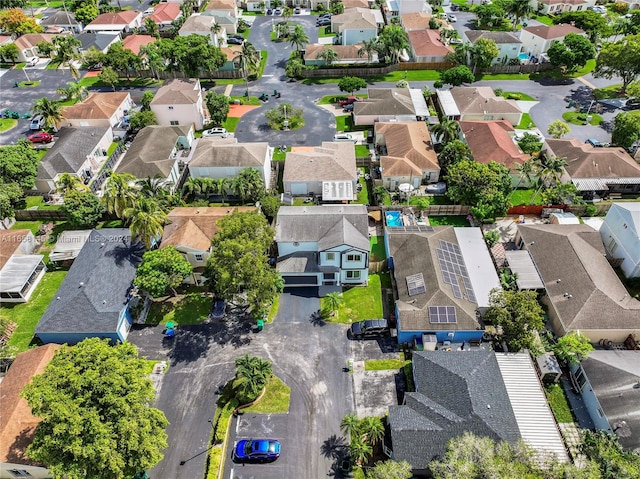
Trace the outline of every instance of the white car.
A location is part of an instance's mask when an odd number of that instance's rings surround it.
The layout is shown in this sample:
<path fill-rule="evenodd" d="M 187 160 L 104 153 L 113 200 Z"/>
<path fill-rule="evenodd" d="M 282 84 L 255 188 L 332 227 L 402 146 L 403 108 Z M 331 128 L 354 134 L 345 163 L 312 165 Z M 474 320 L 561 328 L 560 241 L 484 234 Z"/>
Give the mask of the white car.
<path fill-rule="evenodd" d="M 33 67 L 37 65 L 39 61 L 39 58 L 37 57 L 31 57 L 33 58 L 29 58 L 26 63 L 26 66 L 31 67 Z"/>
<path fill-rule="evenodd" d="M 334 141 L 337 142 L 344 141 L 348 141 L 356 143 L 357 139 L 352 136 L 351 134 L 347 133 L 340 133 L 335 135 L 334 136 Z"/>
<path fill-rule="evenodd" d="M 144 16 L 147 16 L 153 14 L 155 12 L 155 8 L 147 8 L 143 13 Z"/>
<path fill-rule="evenodd" d="M 447 13 L 447 20 L 450 22 L 457 22 L 457 17 L 453 14 L 449 13 L 448 15 Z"/>
<path fill-rule="evenodd" d="M 202 136 L 203 138 L 212 137 L 216 137 L 225 138 L 229 135 L 226 129 L 221 127 L 216 127 L 203 131 Z"/>

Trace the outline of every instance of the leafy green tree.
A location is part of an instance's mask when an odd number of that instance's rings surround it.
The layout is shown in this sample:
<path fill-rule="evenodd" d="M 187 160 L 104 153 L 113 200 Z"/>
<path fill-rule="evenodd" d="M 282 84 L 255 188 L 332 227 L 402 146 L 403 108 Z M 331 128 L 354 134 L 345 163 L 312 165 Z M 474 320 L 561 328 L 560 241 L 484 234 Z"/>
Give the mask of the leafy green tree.
<path fill-rule="evenodd" d="M 374 467 L 370 468 L 367 473 L 367 479 L 410 479 L 413 477 L 411 465 L 405 461 L 398 462 L 391 460 L 377 462 Z"/>
<path fill-rule="evenodd" d="M 558 339 L 556 344 L 552 348 L 556 356 L 560 359 L 568 362 L 572 364 L 576 364 L 587 358 L 590 352 L 594 349 L 589 340 L 586 336 L 582 335 L 578 332 L 572 331 Z"/>
<path fill-rule="evenodd" d="M 346 76 L 341 78 L 338 82 L 338 87 L 340 91 L 345 92 L 352 94 L 356 91 L 367 87 L 367 83 L 364 79 L 357 77 Z"/>
<path fill-rule="evenodd" d="M 144 19 L 144 26 L 147 32 L 147 34 L 152 36 L 159 40 L 160 36 L 160 33 L 158 24 L 151 18 L 148 17 Z"/>
<path fill-rule="evenodd" d="M 279 208 L 281 204 L 280 200 L 280 196 L 277 194 L 269 194 L 261 198 L 260 203 L 263 213 L 269 218 L 276 218 Z"/>
<path fill-rule="evenodd" d="M 370 64 L 373 60 L 373 56 L 375 52 L 376 54 L 380 48 L 379 42 L 375 39 L 364 40 L 361 47 L 357 52 L 360 57 L 365 56 L 367 57 L 367 60 Z"/>
<path fill-rule="evenodd" d="M 44 56 L 47 57 L 52 53 L 53 49 L 53 44 L 47 41 L 42 41 L 36 44 L 36 48 L 37 48 L 39 54 Z"/>
<path fill-rule="evenodd" d="M 99 198 L 92 192 L 87 190 L 70 190 L 64 197 L 64 203 L 62 209 L 67 216 L 69 221 L 73 226 L 91 228 L 95 227 L 102 217 L 105 211 L 104 207 L 101 203 Z"/>
<path fill-rule="evenodd" d="M 439 164 L 441 169 L 441 176 L 445 177 L 449 168 L 460 161 L 467 160 L 473 160 L 470 149 L 466 143 L 458 139 L 454 139 L 454 140 L 447 142 L 441 152 L 437 155 Z"/>
<path fill-rule="evenodd" d="M 5 61 L 9 61 L 15 64 L 18 58 L 19 54 L 19 50 L 15 43 L 10 43 L 5 45 L 0 46 L 0 58 L 4 59 Z"/>
<path fill-rule="evenodd" d="M 233 181 L 232 185 L 236 195 L 240 197 L 243 202 L 247 201 L 256 202 L 260 200 L 266 193 L 264 182 L 260 173 L 256 168 L 243 168 Z"/>
<path fill-rule="evenodd" d="M 596 58 L 596 67 L 594 71 L 594 75 L 610 79 L 616 77 L 622 78 L 622 93 L 624 94 L 628 85 L 637 78 L 640 73 L 640 35 L 631 35 L 612 43 L 605 43 L 602 47 Z"/>
<path fill-rule="evenodd" d="M 0 28 L 9 34 L 18 36 L 30 33 L 39 33 L 43 31 L 43 29 L 36 21 L 36 19 L 28 16 L 19 9 L 9 9 L 0 11 Z"/>
<path fill-rule="evenodd" d="M 110 345 L 108 340 L 90 338 L 74 346 L 63 346 L 55 355 L 42 374 L 36 375 L 21 393 L 34 415 L 41 419 L 26 453 L 30 459 L 47 465 L 53 479 L 131 479 L 137 472 L 150 469 L 162 459 L 162 450 L 167 447 L 167 435 L 165 431 L 168 422 L 163 412 L 152 407 L 155 400 L 155 391 L 146 371 L 146 362 L 139 358 L 136 347 L 130 343 Z"/>
<path fill-rule="evenodd" d="M 607 18 L 591 10 L 585 10 L 581 11 L 569 11 L 553 16 L 553 24 L 571 24 L 585 31 L 588 35 L 589 39 L 592 43 L 596 43 L 601 38 L 605 38 L 611 35 L 611 30 L 609 26 Z"/>
<path fill-rule="evenodd" d="M 135 185 L 138 190 L 138 194 L 143 197 L 155 199 L 159 201 L 165 198 L 171 194 L 171 187 L 173 186 L 173 182 L 167 180 L 158 173 L 156 176 L 152 177 L 148 176 L 145 178 L 136 180 Z"/>
<path fill-rule="evenodd" d="M 540 164 L 535 158 L 530 158 L 519 164 L 517 164 L 516 169 L 518 173 L 518 182 L 513 190 L 516 191 L 524 181 L 527 186 L 531 184 L 533 176 L 537 174 Z"/>
<path fill-rule="evenodd" d="M 466 65 L 461 65 L 456 67 L 455 67 L 439 72 L 440 80 L 434 84 L 437 88 L 441 88 L 445 83 L 453 86 L 459 86 L 465 83 L 472 83 L 475 81 L 475 77 L 472 71 Z"/>
<path fill-rule="evenodd" d="M 0 183 L 6 184 L 15 183 L 26 190 L 34 187 L 38 168 L 40 161 L 36 152 L 31 146 L 27 140 L 23 140 L 14 145 L 8 145 L 0 148 Z"/>
<path fill-rule="evenodd" d="M 506 13 L 514 17 L 513 28 L 514 33 L 517 29 L 518 23 L 523 19 L 527 19 L 531 17 L 535 12 L 535 11 L 529 0 L 511 0 L 505 7 L 505 13 Z"/>
<path fill-rule="evenodd" d="M 131 73 L 139 69 L 141 65 L 142 60 L 129 49 L 125 48 L 123 42 L 119 41 L 110 45 L 108 50 L 104 58 L 103 63 L 107 66 L 111 67 L 118 72 L 124 72 L 127 79 L 131 79 Z"/>
<path fill-rule="evenodd" d="M 238 64 L 242 70 L 245 81 L 246 91 L 248 95 L 248 80 L 251 75 L 256 72 L 259 66 L 261 56 L 259 52 L 252 43 L 245 41 L 243 44 L 241 49 L 234 58 L 234 62 Z"/>
<path fill-rule="evenodd" d="M 636 81 L 632 81 L 627 87 L 626 92 L 629 98 L 639 98 L 640 96 L 640 82 Z"/>
<path fill-rule="evenodd" d="M 236 369 L 236 376 L 237 382 L 235 383 L 240 391 L 240 397 L 238 398 L 241 403 L 247 403 L 256 399 L 262 391 L 272 376 L 272 365 L 270 361 L 262 359 L 258 357 L 251 357 L 247 354 L 244 357 L 235 359 Z"/>
<path fill-rule="evenodd" d="M 205 103 L 209 112 L 211 121 L 214 125 L 219 126 L 223 124 L 226 120 L 230 109 L 228 97 L 223 94 L 215 92 L 213 89 L 206 92 Z"/>
<path fill-rule="evenodd" d="M 302 61 L 298 58 L 290 58 L 287 62 L 285 69 L 285 73 L 288 78 L 292 78 L 296 79 L 302 77 L 302 73 L 306 68 Z"/>
<path fill-rule="evenodd" d="M 62 111 L 62 106 L 58 100 L 51 100 L 47 97 L 43 97 L 35 102 L 31 110 L 34 115 L 42 115 L 45 121 L 46 127 L 56 130 L 64 118 Z"/>
<path fill-rule="evenodd" d="M 479 38 L 470 51 L 470 60 L 473 67 L 473 74 L 479 70 L 484 71 L 489 68 L 494 60 L 498 56 L 500 52 L 495 41 L 491 39 L 483 38 Z"/>
<path fill-rule="evenodd" d="M 552 138 L 557 139 L 561 138 L 566 135 L 570 133 L 571 129 L 570 129 L 569 125 L 561 120 L 555 120 L 550 123 L 548 127 L 547 132 Z"/>
<path fill-rule="evenodd" d="M 115 85 L 119 82 L 119 77 L 115 70 L 111 67 L 107 66 L 102 69 L 102 70 L 98 77 L 100 81 L 111 86 L 113 89 L 113 91 L 116 91 Z"/>
<path fill-rule="evenodd" d="M 0 176 L 0 219 L 13 217 L 15 213 L 15 206 L 24 196 L 23 190 L 18 183 L 15 182 L 5 183 Z"/>
<path fill-rule="evenodd" d="M 148 90 L 143 93 L 140 102 L 143 110 L 150 110 L 150 105 L 155 95 L 156 94 L 152 91 Z"/>
<path fill-rule="evenodd" d="M 151 248 L 152 241 L 159 241 L 163 232 L 163 226 L 168 222 L 166 214 L 161 208 L 157 200 L 152 198 L 138 197 L 130 208 L 124 211 L 124 217 L 130 221 L 129 226 L 132 235 L 132 239 L 140 239 L 147 249 Z"/>
<path fill-rule="evenodd" d="M 600 475 L 592 477 L 598 477 L 604 479 L 632 479 L 640 477 L 640 455 L 636 452 L 628 452 L 621 446 L 616 435 L 607 432 L 603 430 L 596 431 L 584 430 L 584 438 L 580 448 L 582 453 L 595 465 Z"/>
<path fill-rule="evenodd" d="M 500 271 L 499 277 L 501 286 L 504 290 L 514 291 L 518 290 L 517 279 L 517 273 L 513 273 L 508 267 Z"/>
<path fill-rule="evenodd" d="M 352 438 L 349 448 L 350 453 L 352 457 L 358 465 L 362 465 L 373 453 L 373 449 L 371 445 L 366 442 L 359 437 L 357 437 L 353 439 Z"/>
<path fill-rule="evenodd" d="M 485 314 L 485 320 L 494 325 L 501 327 L 502 333 L 499 337 L 500 341 L 505 341 L 509 350 L 515 352 L 525 349 L 535 350 L 535 332 L 540 330 L 544 327 L 543 316 L 543 311 L 537 300 L 537 292 L 528 290 L 518 291 L 492 290 L 490 297 L 490 305 Z"/>
<path fill-rule="evenodd" d="M 612 133 L 612 142 L 629 150 L 633 144 L 640 139 L 640 112 L 636 111 L 630 111 L 628 112 L 622 112 L 616 115 L 614 119 L 614 127 Z"/>
<path fill-rule="evenodd" d="M 104 54 L 99 50 L 95 47 L 92 46 L 82 54 L 81 68 L 86 69 L 98 64 L 103 63 L 104 58 Z"/>
<path fill-rule="evenodd" d="M 87 190 L 88 188 L 80 179 L 79 177 L 73 174 L 67 173 L 62 173 L 56 183 L 56 191 L 65 195 L 70 192 L 78 190 L 79 191 Z"/>
<path fill-rule="evenodd" d="M 520 141 L 518 141 L 518 145 L 523 152 L 529 154 L 536 153 L 540 151 L 542 147 L 542 143 L 538 136 L 529 133 L 525 133 Z"/>
<path fill-rule="evenodd" d="M 181 285 L 186 278 L 192 273 L 193 269 L 192 265 L 185 259 L 183 255 L 172 246 L 167 246 L 162 248 L 148 251 L 144 253 L 142 262 L 137 269 L 134 284 L 145 291 L 154 298 L 165 296 L 169 290 L 175 296 L 177 293 L 175 288 Z"/>
<path fill-rule="evenodd" d="M 476 14 L 479 28 L 482 29 L 489 28 L 501 25 L 505 16 L 505 9 L 497 2 L 489 4 L 482 4 L 475 7 L 474 12 Z"/>
<path fill-rule="evenodd" d="M 100 12 L 95 3 L 89 2 L 83 4 L 80 8 L 76 9 L 74 13 L 76 20 L 80 22 L 85 25 L 89 24 L 92 21 L 98 16 Z"/>
<path fill-rule="evenodd" d="M 566 35 L 563 41 L 554 41 L 547 51 L 549 59 L 553 66 L 561 68 L 563 72 L 573 72 L 584 66 L 588 60 L 594 58 L 596 51 L 592 43 L 586 38 L 580 35 L 571 33 Z"/>
<path fill-rule="evenodd" d="M 486 242 L 488 248 L 491 248 L 500 242 L 500 234 L 498 230 L 494 229 L 488 231 L 484 234 L 485 244 Z"/>
<path fill-rule="evenodd" d="M 172 39 L 168 38 L 164 38 L 157 42 L 158 47 L 158 51 L 165 61 L 165 68 L 174 71 L 181 71 L 186 75 L 190 77 L 196 76 L 202 71 L 206 71 L 213 72 L 225 64 L 227 60 L 226 55 L 217 47 L 209 43 L 207 36 L 196 34 L 185 36 L 177 36 Z M 243 47 L 249 42 L 244 42 Z"/>
<path fill-rule="evenodd" d="M 154 112 L 150 110 L 141 110 L 131 115 L 129 121 L 130 129 L 134 131 L 138 131 L 144 128 L 144 127 L 157 124 L 157 120 Z"/>
<path fill-rule="evenodd" d="M 574 184 L 570 182 L 564 183 L 556 182 L 551 186 L 541 191 L 541 199 L 543 204 L 562 205 L 566 204 L 569 205 L 573 205 L 584 204 L 581 194 Z"/>
<path fill-rule="evenodd" d="M 344 434 L 353 437 L 358 436 L 359 433 L 360 421 L 357 416 L 357 415 L 352 413 L 347 415 L 341 420 L 340 429 Z"/>

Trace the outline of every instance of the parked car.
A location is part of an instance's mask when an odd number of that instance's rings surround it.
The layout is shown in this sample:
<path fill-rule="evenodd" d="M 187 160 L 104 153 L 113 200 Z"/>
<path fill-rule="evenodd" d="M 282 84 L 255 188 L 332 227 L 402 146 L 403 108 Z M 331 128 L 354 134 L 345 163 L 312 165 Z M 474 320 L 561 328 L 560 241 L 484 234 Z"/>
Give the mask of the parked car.
<path fill-rule="evenodd" d="M 265 14 L 268 15 L 272 15 L 273 13 L 273 9 L 270 8 L 266 10 Z"/>
<path fill-rule="evenodd" d="M 53 135 L 47 132 L 43 131 L 41 132 L 33 133 L 27 137 L 28 140 L 34 143 L 49 143 L 54 140 L 53 139 Z"/>
<path fill-rule="evenodd" d="M 30 126 L 30 130 L 41 130 L 45 125 L 45 118 L 41 115 L 36 115 L 31 119 Z"/>
<path fill-rule="evenodd" d="M 329 18 L 321 18 L 316 21 L 316 25 L 317 27 L 326 26 L 330 26 L 331 24 L 331 19 Z"/>
<path fill-rule="evenodd" d="M 640 109 L 640 98 L 635 98 L 631 99 L 628 99 L 625 103 L 625 108 L 632 110 L 636 109 Z"/>
<path fill-rule="evenodd" d="M 604 147 L 604 144 L 598 140 L 593 138 L 589 138 L 584 142 L 591 145 L 594 147 Z"/>
<path fill-rule="evenodd" d="M 233 35 L 229 35 L 228 38 L 235 38 L 244 41 L 246 40 L 244 36 L 239 34 L 231 34 Z"/>
<path fill-rule="evenodd" d="M 103 66 L 103 64 L 101 63 L 99 63 L 89 67 L 88 70 L 89 71 L 98 71 L 102 70 Z"/>
<path fill-rule="evenodd" d="M 342 106 L 348 105 L 352 104 L 356 102 L 363 101 L 363 99 L 359 97 L 354 96 L 350 96 L 345 99 L 339 101 L 339 105 Z"/>
<path fill-rule="evenodd" d="M 319 18 L 329 18 L 329 20 L 332 16 L 332 13 L 330 12 L 326 12 L 319 15 Z"/>
<path fill-rule="evenodd" d="M 211 318 L 216 319 L 221 319 L 225 317 L 226 313 L 226 305 L 225 301 L 219 299 L 214 301 L 213 306 L 211 313 Z"/>
<path fill-rule="evenodd" d="M 28 67 L 33 67 L 37 65 L 39 61 L 39 58 L 37 57 L 32 57 L 27 60 L 26 65 Z"/>
<path fill-rule="evenodd" d="M 344 105 L 343 110 L 345 112 L 352 112 L 354 109 L 354 104 L 352 103 L 350 104 L 348 104 Z"/>
<path fill-rule="evenodd" d="M 227 44 L 232 45 L 241 45 L 244 43 L 244 39 L 240 39 L 232 37 L 228 37 L 227 40 Z"/>
<path fill-rule="evenodd" d="M 380 337 L 389 334 L 390 330 L 388 323 L 386 319 L 372 319 L 358 322 L 352 324 L 350 330 L 350 336 L 354 339 L 363 339 Z"/>
<path fill-rule="evenodd" d="M 155 12 L 155 8 L 148 8 L 143 12 L 143 16 L 146 16 L 151 15 Z"/>
<path fill-rule="evenodd" d="M 350 141 L 356 143 L 357 139 L 352 136 L 351 134 L 347 133 L 340 133 L 335 135 L 334 136 L 334 141 L 338 142 L 343 141 Z"/>
<path fill-rule="evenodd" d="M 226 129 L 222 127 L 216 127 L 203 131 L 202 136 L 202 137 L 206 138 L 207 137 L 220 137 L 225 138 L 229 135 Z"/>
<path fill-rule="evenodd" d="M 274 15 L 282 15 L 282 8 L 278 7 L 274 10 Z"/>
<path fill-rule="evenodd" d="M 272 439 L 242 439 L 235 444 L 233 452 L 234 459 L 240 462 L 269 462 L 274 461 L 280 456 L 281 446 L 278 440 Z"/>
<path fill-rule="evenodd" d="M 428 184 L 425 189 L 426 193 L 431 194 L 444 194 L 446 191 L 446 183 L 442 182 L 437 182 L 439 183 L 432 184 Z"/>
<path fill-rule="evenodd" d="M 300 14 L 301 12 L 301 8 L 298 6 L 296 6 L 294 10 L 294 14 Z"/>
<path fill-rule="evenodd" d="M 448 15 L 447 13 L 447 20 L 450 22 L 457 22 L 457 17 L 453 14 L 449 13 Z"/>

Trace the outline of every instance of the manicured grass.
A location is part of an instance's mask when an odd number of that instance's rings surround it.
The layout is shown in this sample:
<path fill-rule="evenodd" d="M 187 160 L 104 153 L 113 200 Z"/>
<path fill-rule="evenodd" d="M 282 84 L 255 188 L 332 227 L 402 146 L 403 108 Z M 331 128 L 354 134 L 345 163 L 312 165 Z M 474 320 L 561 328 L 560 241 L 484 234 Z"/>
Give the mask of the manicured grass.
<path fill-rule="evenodd" d="M 532 17 L 532 18 L 544 24 L 549 26 L 553 25 L 553 20 L 549 17 L 545 15 L 539 15 Z"/>
<path fill-rule="evenodd" d="M 234 100 L 240 100 L 242 105 L 252 105 L 257 106 L 262 105 L 262 102 L 260 101 L 258 97 L 254 96 L 244 97 L 246 96 L 230 96 L 229 99 L 230 104 L 233 104 Z"/>
<path fill-rule="evenodd" d="M 468 220 L 466 216 L 462 215 L 445 215 L 441 216 L 428 216 L 430 226 L 448 225 L 458 227 L 469 227 L 470 225 Z"/>
<path fill-rule="evenodd" d="M 512 206 L 525 205 L 530 205 L 535 193 L 536 189 L 518 189 L 513 192 L 509 198 L 509 201 Z M 541 204 L 541 198 L 539 194 L 534 204 Z"/>
<path fill-rule="evenodd" d="M 355 145 L 355 151 L 356 157 L 361 158 L 367 158 L 371 155 L 369 153 L 369 149 L 368 145 Z"/>
<path fill-rule="evenodd" d="M 386 258 L 386 254 L 384 240 L 384 236 L 372 236 L 370 239 L 371 257 L 371 261 L 377 262 L 378 261 L 382 261 Z"/>
<path fill-rule="evenodd" d="M 29 229 L 35 235 L 38 233 L 40 225 L 43 223 L 39 221 L 16 221 L 12 227 L 10 228 L 13 229 Z"/>
<path fill-rule="evenodd" d="M 339 131 L 348 131 L 348 127 L 347 120 L 351 117 L 347 115 L 343 115 L 345 116 L 337 116 L 336 119 L 336 130 Z"/>
<path fill-rule="evenodd" d="M 365 360 L 365 370 L 398 370 L 402 368 L 410 362 L 400 358 L 395 359 L 391 359 L 369 360 Z"/>
<path fill-rule="evenodd" d="M 17 326 L 8 342 L 9 348 L 15 348 L 14 352 L 16 353 L 24 351 L 28 349 L 33 339 L 34 331 L 37 325 L 67 273 L 67 269 L 54 271 L 46 272 L 27 303 L 3 303 L 0 309 L 0 317 L 7 319 L 17 324 Z"/>
<path fill-rule="evenodd" d="M 558 384 L 552 384 L 545 387 L 545 390 L 549 404 L 558 423 L 570 423 L 574 422 L 574 418 L 564 391 L 562 387 Z"/>
<path fill-rule="evenodd" d="M 34 0 L 29 3 L 29 12 L 31 7 L 35 9 L 41 7 L 52 8 L 63 8 L 64 0 L 49 0 L 48 3 L 44 0 Z"/>
<path fill-rule="evenodd" d="M 22 88 L 34 88 L 40 85 L 41 83 L 41 81 L 22 81 L 24 82 L 19 82 L 19 87 Z"/>
<path fill-rule="evenodd" d="M 601 88 L 593 90 L 593 95 L 596 100 L 608 99 L 612 99 L 624 97 L 621 92 L 622 84 L 616 84 Z"/>
<path fill-rule="evenodd" d="M 86 87 L 96 86 L 100 81 L 99 76 L 97 75 L 95 76 L 85 77 L 81 79 L 78 83 L 83 86 Z"/>
<path fill-rule="evenodd" d="M 435 70 L 397 70 L 399 71 L 392 72 L 384 76 L 382 81 L 391 82 L 396 82 L 400 80 L 415 81 L 435 81 L 440 78 L 439 71 Z"/>
<path fill-rule="evenodd" d="M 39 210 L 56 210 L 60 209 L 61 205 L 48 205 L 44 202 L 44 198 L 41 196 L 26 196 L 24 202 L 24 208 L 28 209 L 36 207 Z"/>
<path fill-rule="evenodd" d="M 15 64 L 14 69 L 24 69 L 26 66 L 26 62 L 23 62 Z"/>
<path fill-rule="evenodd" d="M 506 92 L 506 91 L 502 93 L 502 97 L 509 99 L 525 101 L 535 101 L 536 99 L 524 93 L 520 92 Z"/>
<path fill-rule="evenodd" d="M 364 176 L 360 176 L 358 181 L 362 187 L 361 191 L 357 193 L 357 204 L 370 204 L 369 190 L 367 181 L 366 181 Z M 363 168 L 359 169 L 365 173 L 365 175 L 369 171 Z"/>
<path fill-rule="evenodd" d="M 149 324 L 166 324 L 169 320 L 179 325 L 186 325 L 201 324 L 207 317 L 211 309 L 212 303 L 212 297 L 207 294 L 204 295 L 199 292 L 191 292 L 175 297 L 169 297 L 161 301 L 156 300 L 152 303 L 146 323 Z"/>
<path fill-rule="evenodd" d="M 580 69 L 572 74 L 571 73 L 571 77 L 575 78 L 586 75 L 594 70 L 596 65 L 596 61 L 595 59 L 591 59 L 589 60 L 588 60 L 584 67 Z"/>
<path fill-rule="evenodd" d="M 229 117 L 224 121 L 222 125 L 228 132 L 235 132 L 236 129 L 240 118 L 236 117 Z"/>
<path fill-rule="evenodd" d="M 523 113 L 522 118 L 520 124 L 515 128 L 522 129 L 529 129 L 535 127 L 535 124 L 532 119 L 529 113 Z"/>
<path fill-rule="evenodd" d="M 447 196 L 443 195 L 427 195 L 423 196 L 411 196 L 409 199 L 409 206 L 418 206 L 423 205 L 427 206 L 434 205 L 445 205 L 452 204 L 451 200 Z"/>
<path fill-rule="evenodd" d="M 326 26 L 324 27 L 320 27 L 318 30 L 318 37 L 321 38 L 337 36 L 337 33 L 332 32 L 330 26 Z"/>
<path fill-rule="evenodd" d="M 1 118 L 0 121 L 0 132 L 4 132 L 10 130 L 15 127 L 18 123 L 17 119 Z"/>
<path fill-rule="evenodd" d="M 274 151 L 272 158 L 273 161 L 284 161 L 286 157 L 286 152 L 281 151 L 279 148 L 275 148 Z M 291 147 L 287 147 L 287 151 L 291 151 Z"/>
<path fill-rule="evenodd" d="M 56 70 L 59 68 L 60 64 L 56 62 L 51 61 L 46 65 L 45 69 L 50 70 Z"/>
<path fill-rule="evenodd" d="M 266 386 L 266 390 L 262 398 L 255 404 L 247 408 L 242 409 L 243 412 L 248 413 L 277 414 L 283 414 L 289 412 L 289 408 L 291 389 L 281 379 L 273 374 Z"/>
<path fill-rule="evenodd" d="M 268 51 L 266 50 L 261 50 L 261 60 L 259 65 L 259 69 L 258 78 L 262 78 L 266 64 L 268 57 Z"/>
<path fill-rule="evenodd" d="M 382 318 L 383 313 L 381 289 L 381 281 L 378 274 L 369 274 L 369 284 L 365 286 L 352 287 L 343 291 L 343 302 L 335 316 L 327 318 L 327 321 L 334 323 L 349 323 L 366 319 Z M 321 300 L 321 310 L 325 311 L 328 309 L 324 305 L 324 297 Z"/>
<path fill-rule="evenodd" d="M 107 151 L 107 156 L 109 157 L 113 154 L 117 147 L 119 143 L 120 142 L 112 142 L 109 147 Z"/>
<path fill-rule="evenodd" d="M 155 365 L 162 362 L 163 361 L 157 360 L 151 360 L 145 359 L 145 374 L 150 376 L 153 372 Z M 169 368 L 169 364 L 167 361 L 165 369 L 164 367 L 163 373 L 166 373 Z"/>
<path fill-rule="evenodd" d="M 569 123 L 576 125 L 583 125 L 587 124 L 586 118 L 587 116 L 586 111 L 585 113 L 575 112 L 566 112 L 562 114 L 562 118 Z M 597 126 L 601 124 L 603 120 L 602 116 L 591 112 L 588 115 L 592 118 L 589 122 L 590 125 Z"/>
<path fill-rule="evenodd" d="M 125 78 L 120 78 L 118 83 L 114 86 L 117 88 L 122 87 L 160 87 L 164 81 L 151 78 L 132 78 L 130 81 Z M 110 87 L 112 86 L 101 81 L 99 75 L 95 76 L 87 77 L 82 78 L 79 82 L 82 86 L 88 87 L 95 86 Z"/>
<path fill-rule="evenodd" d="M 483 80 L 529 80 L 531 75 L 527 74 L 523 74 L 519 73 L 509 74 L 482 74 L 476 75 L 476 81 Z"/>
<path fill-rule="evenodd" d="M 277 295 L 274 300 L 272 304 L 268 315 L 265 322 L 268 323 L 272 323 L 275 318 L 277 315 L 279 308 L 279 301 L 280 297 L 281 296 Z"/>

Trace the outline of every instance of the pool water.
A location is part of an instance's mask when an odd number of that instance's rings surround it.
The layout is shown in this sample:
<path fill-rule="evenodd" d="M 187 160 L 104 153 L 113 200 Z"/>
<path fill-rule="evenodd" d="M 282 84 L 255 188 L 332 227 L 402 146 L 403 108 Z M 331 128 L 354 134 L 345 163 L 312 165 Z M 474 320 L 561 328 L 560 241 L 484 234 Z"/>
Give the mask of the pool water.
<path fill-rule="evenodd" d="M 386 221 L 388 226 L 392 227 L 403 226 L 403 224 L 401 216 L 401 212 L 397 211 L 390 211 L 386 213 Z"/>
<path fill-rule="evenodd" d="M 519 60 L 524 61 L 529 60 L 530 57 L 529 56 L 527 53 L 520 53 L 518 56 Z"/>

